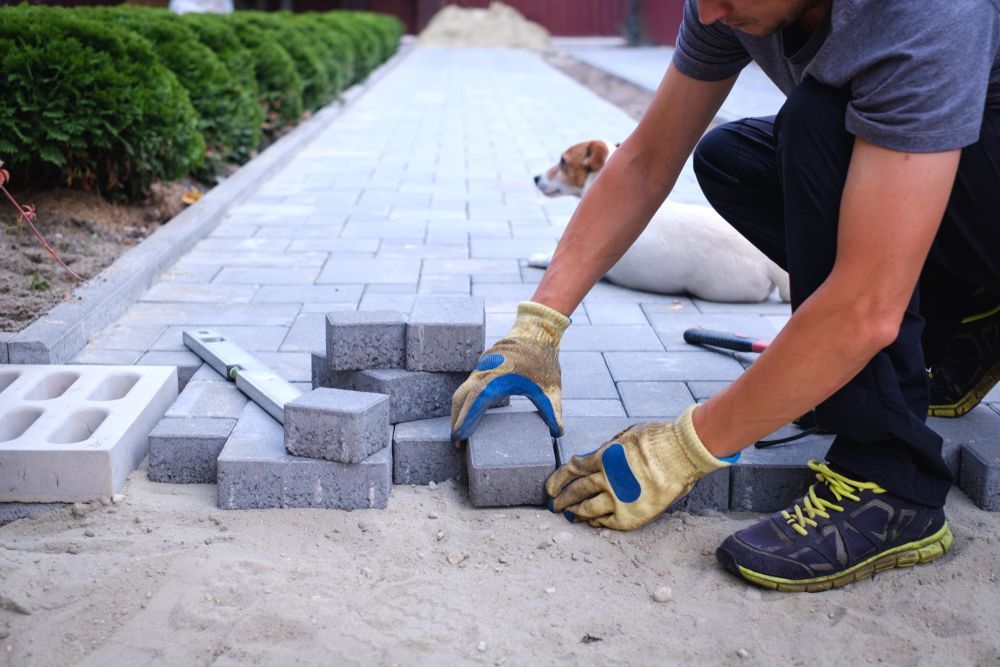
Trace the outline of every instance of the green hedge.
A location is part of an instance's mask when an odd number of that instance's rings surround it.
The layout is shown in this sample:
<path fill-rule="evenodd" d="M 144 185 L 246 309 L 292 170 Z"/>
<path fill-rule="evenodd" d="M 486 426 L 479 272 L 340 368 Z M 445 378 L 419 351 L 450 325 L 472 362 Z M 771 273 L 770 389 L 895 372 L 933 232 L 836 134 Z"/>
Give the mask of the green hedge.
<path fill-rule="evenodd" d="M 5 58 L 0 76 L 6 96 L 0 108 L 0 157 L 12 171 L 18 187 L 48 187 L 60 184 L 98 189 L 110 197 L 143 197 L 154 179 L 172 180 L 188 175 L 211 181 L 222 163 L 245 163 L 267 139 L 300 119 L 304 110 L 314 110 L 337 99 L 340 93 L 396 52 L 403 24 L 391 17 L 363 12 L 289 13 L 236 12 L 230 15 L 174 15 L 163 10 L 128 6 L 67 9 L 27 5 L 0 8 L 0 45 Z"/>

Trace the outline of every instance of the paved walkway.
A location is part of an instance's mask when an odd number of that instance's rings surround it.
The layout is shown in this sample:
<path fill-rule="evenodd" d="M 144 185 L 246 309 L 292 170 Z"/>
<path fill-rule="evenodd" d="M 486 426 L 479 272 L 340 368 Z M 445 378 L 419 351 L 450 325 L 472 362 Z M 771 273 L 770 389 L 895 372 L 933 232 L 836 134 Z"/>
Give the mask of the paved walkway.
<path fill-rule="evenodd" d="M 415 50 L 245 203 L 232 210 L 222 225 L 173 266 L 119 321 L 93 337 L 79 361 L 158 364 L 185 357 L 180 330 L 193 326 L 214 327 L 250 350 L 294 383 L 310 381 L 310 351 L 323 349 L 324 313 L 336 309 L 409 309 L 416 292 L 475 294 L 486 299 L 488 340 L 501 336 L 512 322 L 517 302 L 531 297 L 541 272 L 523 265 L 531 253 L 552 250 L 575 205 L 574 199 L 546 199 L 535 190 L 531 177 L 554 163 L 568 145 L 592 137 L 624 138 L 634 125 L 631 118 L 526 52 L 495 50 Z M 784 322 L 789 309 L 784 304 L 726 305 L 637 292 L 600 282 L 585 300 L 563 342 L 565 414 L 570 415 L 650 417 L 671 416 L 741 373 L 741 364 L 733 357 L 690 348 L 681 339 L 683 328 L 699 324 L 771 337 Z M 704 201 L 689 169 L 674 197 L 682 201 Z"/>
<path fill-rule="evenodd" d="M 670 62 L 673 49 L 668 47 L 617 48 L 613 47 L 580 47 L 567 49 L 570 54 L 580 60 L 605 70 L 651 91 L 657 88 Z M 745 117 L 775 115 L 784 102 L 785 96 L 770 80 L 756 64 L 751 64 L 743 70 L 732 92 L 720 110 L 719 118 L 727 122 Z"/>

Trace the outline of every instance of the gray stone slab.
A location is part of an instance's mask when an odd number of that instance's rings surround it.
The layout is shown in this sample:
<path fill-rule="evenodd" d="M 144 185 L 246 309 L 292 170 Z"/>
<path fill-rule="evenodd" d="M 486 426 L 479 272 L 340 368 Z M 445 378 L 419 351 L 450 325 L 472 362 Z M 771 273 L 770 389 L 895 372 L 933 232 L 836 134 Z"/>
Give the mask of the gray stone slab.
<path fill-rule="evenodd" d="M 622 303 L 607 301 L 596 301 L 588 303 L 585 308 L 589 319 L 593 325 L 649 325 L 646 315 L 639 303 Z"/>
<path fill-rule="evenodd" d="M 387 446 L 356 465 L 291 456 L 285 448 L 283 427 L 255 404 L 249 404 L 218 458 L 218 500 L 220 509 L 311 508 L 352 509 L 385 508 L 392 484 L 391 448 Z"/>
<path fill-rule="evenodd" d="M 389 421 L 393 424 L 450 415 L 452 397 L 455 391 L 468 377 L 468 373 L 437 373 L 396 369 L 375 369 L 364 371 L 334 372 L 329 379 L 332 387 L 355 391 L 385 394 L 390 397 Z M 505 400 L 502 404 L 507 404 L 510 400 Z"/>
<path fill-rule="evenodd" d="M 410 370 L 435 371 L 472 371 L 485 348 L 485 311 L 483 301 L 479 297 L 418 295 L 406 326 L 406 368 Z"/>
<path fill-rule="evenodd" d="M 252 303 L 352 303 L 356 305 L 360 299 L 364 289 L 363 285 L 331 285 L 317 286 L 299 286 L 265 285 L 259 288 L 252 299 Z"/>
<path fill-rule="evenodd" d="M 678 416 L 695 401 L 686 385 L 682 382 L 621 382 L 617 385 L 620 393 L 622 402 L 629 417 L 658 418 L 672 418 Z"/>
<path fill-rule="evenodd" d="M 595 451 L 624 429 L 641 421 L 636 419 L 621 417 L 572 417 L 565 420 L 565 435 L 557 441 L 560 463 L 565 464 L 574 455 L 581 456 Z M 677 501 L 669 509 L 695 513 L 707 511 L 725 511 L 729 509 L 730 479 L 729 469 L 723 469 L 713 473 L 698 481 L 690 493 Z"/>
<path fill-rule="evenodd" d="M 743 367 L 730 356 L 706 351 L 691 351 L 689 352 L 608 352 L 604 354 L 613 378 L 617 381 L 673 381 L 704 380 L 723 381 L 736 379 L 743 371 Z"/>
<path fill-rule="evenodd" d="M 437 483 L 449 479 L 455 479 L 464 484 L 467 478 L 464 453 L 452 443 L 450 437 L 451 427 L 449 416 L 396 424 L 393 437 L 393 484 L 425 485 L 431 482 Z"/>
<path fill-rule="evenodd" d="M 332 370 L 365 370 L 383 368 L 400 368 L 405 365 L 407 332 L 406 321 L 401 313 L 389 311 L 340 311 L 327 314 L 326 327 L 326 353 Z"/>
<path fill-rule="evenodd" d="M 564 417 L 574 416 L 585 417 L 626 417 L 626 412 L 620 400 L 614 399 L 563 399 L 562 404 Z"/>
<path fill-rule="evenodd" d="M 421 259 L 355 259 L 351 260 L 330 260 L 314 283 L 320 285 L 326 283 L 350 284 L 365 283 L 410 283 L 416 285 L 419 279 L 421 264 Z"/>
<path fill-rule="evenodd" d="M 8 343 L 13 336 L 15 335 L 14 332 L 6 332 L 0 331 L 0 364 L 9 364 L 9 360 Z"/>
<path fill-rule="evenodd" d="M 547 499 L 543 484 L 556 466 L 553 442 L 547 426 L 538 414 L 533 412 L 486 413 L 466 445 L 466 459 L 471 503 L 478 507 L 489 507 L 523 505 L 546 505 Z"/>
<path fill-rule="evenodd" d="M 154 350 L 145 353 L 134 363 L 141 365 L 173 366 L 177 368 L 179 391 L 183 392 L 187 385 L 194 377 L 198 370 L 204 365 L 202 359 L 192 352 L 185 350 L 174 350 L 158 351 Z"/>
<path fill-rule="evenodd" d="M 122 319 L 126 323 L 162 323 L 175 326 L 186 325 L 202 326 L 221 325 L 244 325 L 260 327 L 275 326 L 290 326 L 298 315 L 299 304 L 283 303 L 227 304 L 177 303 L 139 303 L 132 306 Z"/>
<path fill-rule="evenodd" d="M 698 310 L 704 313 L 723 313 L 769 315 L 790 315 L 791 309 L 789 303 L 780 302 L 773 293 L 770 299 L 756 303 L 731 303 L 707 301 L 700 299 L 692 299 Z"/>
<path fill-rule="evenodd" d="M 326 347 L 325 340 L 326 314 L 301 314 L 289 330 L 279 349 L 283 351 L 298 351 L 302 352 L 325 351 Z"/>
<path fill-rule="evenodd" d="M 0 527 L 24 518 L 31 518 L 37 515 L 56 510 L 72 506 L 66 503 L 0 503 Z"/>
<path fill-rule="evenodd" d="M 604 358 L 599 352 L 571 352 L 561 351 L 559 357 L 562 376 L 562 399 L 619 399 L 619 395 Z M 504 328 L 504 334 L 509 327 Z"/>
<path fill-rule="evenodd" d="M 676 313 L 654 313 L 649 315 L 649 319 L 667 350 L 695 350 L 700 349 L 685 342 L 683 336 L 684 330 L 697 327 L 745 335 L 768 340 L 774 337 L 778 331 L 770 321 L 759 315 L 751 314 L 707 314 L 684 310 Z"/>
<path fill-rule="evenodd" d="M 730 508 L 734 511 L 769 513 L 784 509 L 803 496 L 810 484 L 816 481 L 815 474 L 805 465 L 809 459 L 824 460 L 833 436 L 826 435 L 812 435 L 794 442 L 765 449 L 750 447 L 743 450 L 740 460 L 730 468 L 731 478 Z M 795 427 L 787 427 L 768 437 L 781 437 L 799 432 Z"/>
<path fill-rule="evenodd" d="M 389 399 L 388 395 L 335 389 L 319 388 L 285 404 L 284 411 L 285 445 L 290 454 L 347 463 L 358 463 L 379 450 L 389 446 L 392 438 L 392 429 L 389 422 Z"/>
<path fill-rule="evenodd" d="M 170 483 L 211 483 L 216 481 L 217 459 L 237 422 L 237 419 L 203 418 L 168 418 L 160 421 L 149 435 L 148 476 L 151 481 Z"/>
<path fill-rule="evenodd" d="M 223 383 L 211 381 L 190 381 L 167 411 L 164 416 L 182 418 L 198 417 L 221 418 L 238 418 L 242 412 L 248 399 L 232 382 Z"/>
<path fill-rule="evenodd" d="M 567 351 L 583 350 L 602 351 L 662 351 L 663 347 L 655 331 L 649 325 L 593 325 L 591 326 L 571 326 L 564 335 L 560 348 Z M 575 315 L 574 323 L 579 324 Z"/>
<path fill-rule="evenodd" d="M 287 326 L 211 326 L 212 330 L 222 335 L 228 340 L 249 352 L 277 351 L 287 335 L 289 330 Z M 197 328 L 190 325 L 167 327 L 163 334 L 151 346 L 150 350 L 174 350 L 187 351 L 188 349 L 183 340 L 183 331 Z"/>
<path fill-rule="evenodd" d="M 96 348 L 85 348 L 79 352 L 70 360 L 72 364 L 95 365 L 134 365 L 143 353 L 141 351 L 133 350 L 111 350 Z"/>
<path fill-rule="evenodd" d="M 1000 415 L 985 405 L 981 405 L 959 418 L 949 419 L 928 417 L 927 424 L 943 438 L 942 456 L 956 480 L 961 477 L 962 447 L 996 441 L 1000 428 Z"/>
<path fill-rule="evenodd" d="M 702 402 L 706 400 L 730 385 L 730 382 L 700 381 L 690 381 L 686 383 L 690 391 L 696 402 Z"/>
<path fill-rule="evenodd" d="M 310 267 L 293 266 L 271 267 L 226 267 L 222 268 L 213 280 L 213 284 L 244 284 L 257 285 L 261 284 L 274 285 L 298 285 L 307 286 L 315 283 L 320 274 L 320 266 Z"/>
<path fill-rule="evenodd" d="M 1000 511 L 1000 443 L 996 442 L 995 435 L 991 440 L 983 439 L 965 444 L 962 450 L 961 459 L 960 487 L 980 508 L 993 512 Z"/>

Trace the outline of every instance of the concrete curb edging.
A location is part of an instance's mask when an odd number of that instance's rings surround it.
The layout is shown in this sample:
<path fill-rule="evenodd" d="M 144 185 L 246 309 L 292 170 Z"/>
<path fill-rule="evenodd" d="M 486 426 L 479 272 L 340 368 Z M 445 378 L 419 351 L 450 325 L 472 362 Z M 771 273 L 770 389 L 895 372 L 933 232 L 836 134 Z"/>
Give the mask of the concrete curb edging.
<path fill-rule="evenodd" d="M 119 318 L 155 281 L 169 267 L 218 226 L 227 210 L 244 199 L 260 182 L 285 164 L 288 158 L 306 146 L 346 109 L 404 59 L 415 48 L 404 42 L 395 55 L 371 73 L 367 79 L 344 92 L 341 103 L 332 103 L 279 139 L 192 205 L 173 218 L 76 291 L 70 300 L 60 303 L 6 342 L 7 354 L 1 361 L 13 364 L 63 364 L 85 347 L 90 336 Z"/>

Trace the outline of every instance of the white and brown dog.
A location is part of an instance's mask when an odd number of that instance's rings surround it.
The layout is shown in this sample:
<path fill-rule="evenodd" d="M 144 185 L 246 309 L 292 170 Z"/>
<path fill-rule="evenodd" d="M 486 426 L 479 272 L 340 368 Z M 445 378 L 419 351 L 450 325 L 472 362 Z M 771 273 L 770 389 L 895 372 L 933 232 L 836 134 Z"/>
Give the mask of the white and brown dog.
<path fill-rule="evenodd" d="M 767 299 L 776 287 L 782 301 L 789 301 L 789 283 L 787 274 L 735 230 L 710 207 L 675 203 L 666 201 L 637 240 L 605 276 L 611 282 L 633 289 L 666 294 L 688 294 L 708 300 L 726 302 L 758 302 Z M 551 197 L 566 195 L 582 197 L 615 148 L 614 144 L 602 141 L 590 141 L 574 145 L 564 152 L 558 164 L 533 179 L 542 193 Z M 530 266 L 546 268 L 552 255 L 534 255 L 527 261 Z"/>

